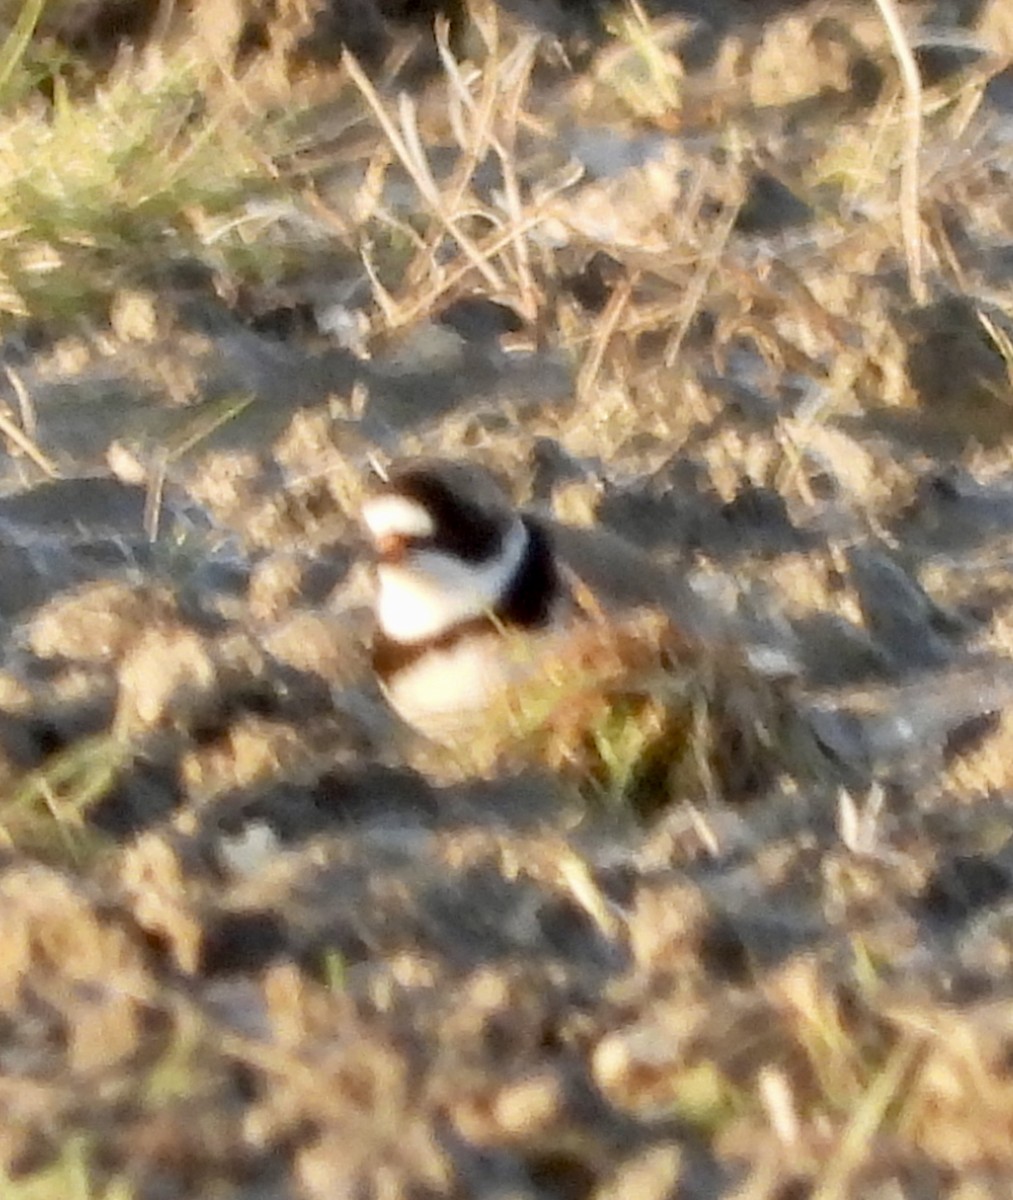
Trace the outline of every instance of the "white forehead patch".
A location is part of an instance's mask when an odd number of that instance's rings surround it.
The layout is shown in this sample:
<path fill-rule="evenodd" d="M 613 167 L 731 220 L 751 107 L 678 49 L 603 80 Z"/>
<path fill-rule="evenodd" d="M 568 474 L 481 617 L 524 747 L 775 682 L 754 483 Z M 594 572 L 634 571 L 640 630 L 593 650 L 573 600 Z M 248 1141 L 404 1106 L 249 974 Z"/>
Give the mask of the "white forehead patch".
<path fill-rule="evenodd" d="M 435 534 L 435 524 L 430 514 L 421 504 L 402 496 L 392 494 L 379 496 L 366 501 L 362 508 L 362 519 L 374 541 L 391 536 L 416 537 L 427 538 Z"/>

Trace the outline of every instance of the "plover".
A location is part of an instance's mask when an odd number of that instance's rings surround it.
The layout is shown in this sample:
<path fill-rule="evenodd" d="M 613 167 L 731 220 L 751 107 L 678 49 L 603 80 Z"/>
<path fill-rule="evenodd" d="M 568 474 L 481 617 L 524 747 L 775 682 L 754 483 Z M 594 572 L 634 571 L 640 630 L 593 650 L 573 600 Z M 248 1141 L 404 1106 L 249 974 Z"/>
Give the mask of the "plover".
<path fill-rule="evenodd" d="M 394 468 L 380 489 L 363 503 L 362 519 L 376 552 L 375 633 L 372 654 L 374 670 L 393 709 L 409 724 L 436 741 L 451 741 L 462 735 L 505 690 L 538 672 L 539 666 L 579 622 L 620 609 L 652 605 L 679 619 L 694 634 L 700 621 L 686 618 L 701 607 L 677 578 L 621 538 L 603 530 L 568 527 L 513 508 L 491 477 L 463 463 L 424 459 Z"/>
<path fill-rule="evenodd" d="M 800 667 L 790 627 L 761 613 L 727 612 L 687 578 L 657 564 L 649 556 L 606 529 L 572 527 L 514 508 L 489 476 L 465 464 L 422 459 L 393 469 L 381 488 L 363 503 L 362 519 L 374 547 L 376 562 L 374 669 L 391 707 L 410 725 L 437 742 L 458 743 L 475 731 L 484 731 L 489 710 L 505 691 L 556 666 L 560 646 L 579 639 L 579 628 L 596 618 L 621 618 L 623 611 L 647 608 L 669 620 L 688 643 L 730 649 L 736 669 L 773 682 L 772 695 L 782 692 L 781 681 L 799 679 Z M 969 716 L 1000 709 L 1013 693 L 1013 677 L 1008 663 L 973 663 L 956 677 L 936 672 L 916 683 L 888 689 L 874 712 L 859 695 L 795 696 L 806 731 L 837 761 L 864 772 L 880 760 L 901 759 L 916 747 L 942 741 L 942 733 Z"/>

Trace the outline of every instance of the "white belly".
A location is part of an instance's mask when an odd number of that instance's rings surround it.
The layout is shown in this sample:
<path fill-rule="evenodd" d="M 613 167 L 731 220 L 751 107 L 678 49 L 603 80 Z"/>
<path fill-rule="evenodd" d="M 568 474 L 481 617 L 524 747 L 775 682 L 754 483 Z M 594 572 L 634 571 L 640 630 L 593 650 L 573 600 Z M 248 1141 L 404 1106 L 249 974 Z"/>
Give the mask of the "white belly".
<path fill-rule="evenodd" d="M 490 708 L 503 700 L 510 688 L 524 681 L 537 667 L 537 644 L 542 639 L 493 632 L 487 635 L 465 639 L 445 649 L 435 649 L 401 670 L 384 687 L 389 704 L 403 720 L 436 741 L 452 741 L 491 718 Z M 509 711 L 504 703 L 501 717 L 506 721 Z"/>

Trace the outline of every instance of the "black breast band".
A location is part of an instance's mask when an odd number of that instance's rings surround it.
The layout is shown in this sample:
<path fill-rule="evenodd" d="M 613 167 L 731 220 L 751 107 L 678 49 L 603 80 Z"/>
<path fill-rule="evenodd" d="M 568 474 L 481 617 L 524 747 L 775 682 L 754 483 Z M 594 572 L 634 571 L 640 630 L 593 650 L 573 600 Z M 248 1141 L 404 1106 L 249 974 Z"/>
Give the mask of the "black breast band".
<path fill-rule="evenodd" d="M 502 628 L 533 629 L 543 627 L 549 622 L 554 604 L 560 593 L 560 580 L 547 535 L 536 522 L 527 517 L 522 517 L 528 537 L 527 549 L 516 574 L 498 605 L 489 613 L 470 618 L 433 637 L 410 642 L 395 641 L 379 629 L 374 636 L 372 647 L 372 665 L 380 680 L 388 680 L 429 653 L 449 650 L 465 639 L 489 634 Z"/>

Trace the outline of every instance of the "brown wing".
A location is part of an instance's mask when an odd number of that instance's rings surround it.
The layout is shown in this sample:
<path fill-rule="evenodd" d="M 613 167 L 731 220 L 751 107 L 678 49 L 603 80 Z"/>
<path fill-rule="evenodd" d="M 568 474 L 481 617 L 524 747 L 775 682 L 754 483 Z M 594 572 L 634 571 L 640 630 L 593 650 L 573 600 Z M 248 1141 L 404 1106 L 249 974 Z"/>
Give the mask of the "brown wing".
<path fill-rule="evenodd" d="M 735 645 L 761 674 L 775 676 L 796 674 L 798 666 L 794 633 L 781 614 L 770 612 L 762 597 L 749 595 L 729 577 L 692 575 L 660 565 L 621 537 L 604 530 L 580 528 L 542 520 L 561 562 L 594 597 L 594 605 L 604 611 L 645 607 L 660 608 L 685 639 L 713 645 Z M 580 604 L 580 587 L 570 586 Z"/>
<path fill-rule="evenodd" d="M 701 636 L 718 633 L 717 623 L 704 610 L 700 599 L 677 573 L 654 562 L 649 556 L 618 536 L 601 529 L 585 529 L 543 520 L 542 524 L 549 534 L 560 561 L 593 596 L 593 603 L 607 611 L 619 608 L 659 607 L 689 634 Z"/>

